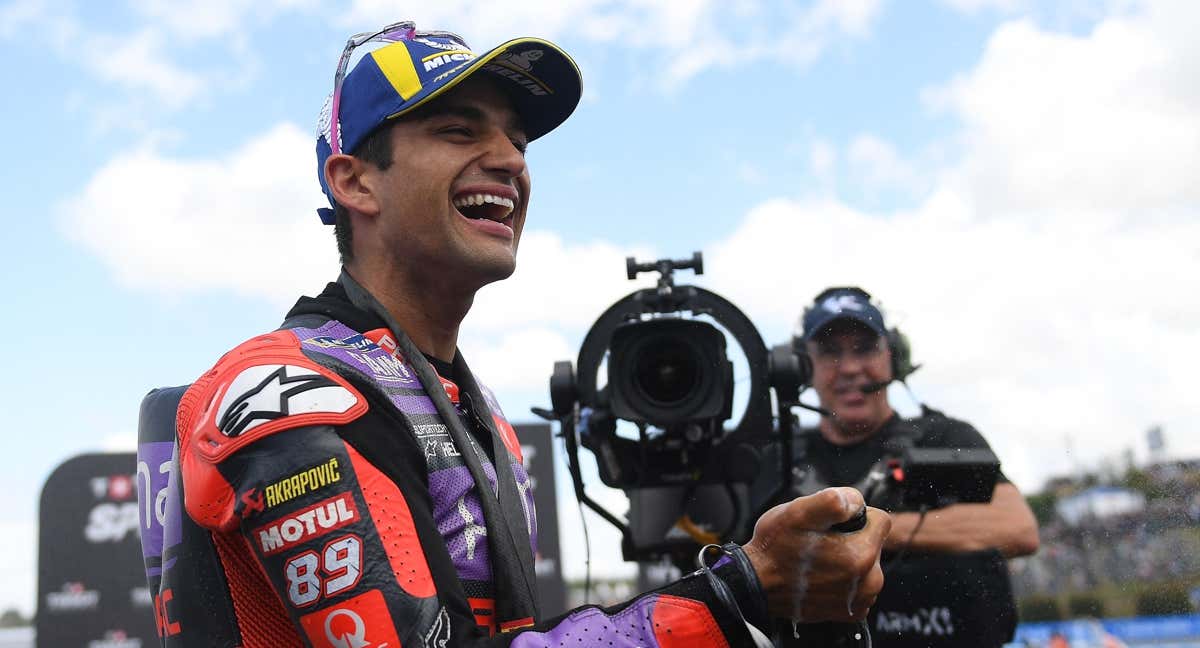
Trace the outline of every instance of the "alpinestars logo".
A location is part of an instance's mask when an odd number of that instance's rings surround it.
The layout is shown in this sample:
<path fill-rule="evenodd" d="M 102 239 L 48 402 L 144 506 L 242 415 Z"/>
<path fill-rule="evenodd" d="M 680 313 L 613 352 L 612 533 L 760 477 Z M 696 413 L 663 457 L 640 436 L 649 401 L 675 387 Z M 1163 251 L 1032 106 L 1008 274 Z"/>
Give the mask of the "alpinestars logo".
<path fill-rule="evenodd" d="M 224 436 L 236 437 L 258 425 L 294 414 L 318 412 L 343 413 L 355 404 L 356 398 L 351 392 L 328 378 L 309 369 L 293 365 L 263 365 L 246 369 L 231 383 L 217 412 L 217 427 Z"/>

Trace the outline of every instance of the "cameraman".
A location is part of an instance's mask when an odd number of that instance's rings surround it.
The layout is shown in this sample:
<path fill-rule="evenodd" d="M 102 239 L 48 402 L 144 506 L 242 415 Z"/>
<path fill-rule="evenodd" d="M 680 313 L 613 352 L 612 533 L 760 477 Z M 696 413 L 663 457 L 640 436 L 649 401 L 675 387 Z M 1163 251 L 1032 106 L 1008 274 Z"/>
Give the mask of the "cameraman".
<path fill-rule="evenodd" d="M 999 646 L 1010 640 L 1017 621 L 1005 559 L 1035 553 L 1039 543 L 1035 518 L 1018 489 L 1001 474 L 988 504 L 956 504 L 924 513 L 901 510 L 895 493 L 883 493 L 869 504 L 890 510 L 894 524 L 884 546 L 885 586 L 869 619 L 878 646 Z M 824 410 L 817 430 L 802 430 L 792 455 L 802 491 L 822 485 L 852 486 L 863 482 L 870 470 L 896 453 L 897 441 L 925 448 L 988 448 L 986 440 L 970 425 L 924 406 L 920 418 L 902 420 L 888 403 L 885 385 L 912 372 L 906 343 L 895 328 L 889 333 L 881 311 L 861 288 L 846 287 L 823 290 L 802 316 L 800 342 L 813 363 L 812 385 Z"/>

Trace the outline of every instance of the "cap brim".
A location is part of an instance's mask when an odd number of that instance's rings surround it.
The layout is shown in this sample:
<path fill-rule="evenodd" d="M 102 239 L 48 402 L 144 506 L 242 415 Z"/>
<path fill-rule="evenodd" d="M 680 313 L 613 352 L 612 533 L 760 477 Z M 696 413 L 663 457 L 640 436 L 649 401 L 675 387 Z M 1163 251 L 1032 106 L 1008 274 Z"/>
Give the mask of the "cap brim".
<path fill-rule="evenodd" d="M 804 337 L 809 341 L 821 333 L 837 320 L 850 320 L 861 324 L 882 337 L 887 333 L 880 324 L 865 314 L 860 314 L 852 311 L 848 312 L 844 311 L 842 312 L 831 312 L 827 315 L 816 321 L 811 323 L 811 330 L 807 332 Z"/>
<path fill-rule="evenodd" d="M 538 38 L 518 38 L 506 42 L 478 57 L 453 68 L 439 76 L 439 82 L 428 85 L 424 90 L 425 96 L 419 97 L 401 110 L 388 116 L 389 120 L 405 115 L 444 94 L 465 80 L 479 73 L 494 75 L 512 99 L 514 109 L 521 120 L 529 141 L 535 140 L 560 125 L 571 115 L 578 104 L 582 93 L 582 78 L 578 66 L 568 54 L 553 43 Z M 530 61 L 533 52 L 537 52 L 537 58 Z"/>

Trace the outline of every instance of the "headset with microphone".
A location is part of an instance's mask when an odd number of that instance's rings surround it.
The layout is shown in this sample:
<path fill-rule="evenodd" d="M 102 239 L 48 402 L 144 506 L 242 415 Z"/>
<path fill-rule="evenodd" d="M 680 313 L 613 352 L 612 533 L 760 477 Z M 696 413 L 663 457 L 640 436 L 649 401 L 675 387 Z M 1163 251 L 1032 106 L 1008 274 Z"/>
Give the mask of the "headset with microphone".
<path fill-rule="evenodd" d="M 891 355 L 890 367 L 892 376 L 889 380 L 872 382 L 860 388 L 863 393 L 874 393 L 887 387 L 893 380 L 904 384 L 907 377 L 921 367 L 912 363 L 911 352 L 911 347 L 906 335 L 902 333 L 898 327 L 888 328 L 886 335 L 887 347 Z"/>
<path fill-rule="evenodd" d="M 836 319 L 848 318 L 859 322 L 884 336 L 890 355 L 890 374 L 889 379 L 867 383 L 859 388 L 866 395 L 884 390 L 894 380 L 902 383 L 922 365 L 912 363 L 911 344 L 898 327 L 885 328 L 883 310 L 867 291 L 855 286 L 829 287 L 815 297 L 812 304 L 805 308 L 798 322 L 793 339 L 793 350 L 799 360 L 803 375 L 812 377 L 813 373 L 813 362 L 804 343 L 812 333 L 823 328 Z M 830 412 L 822 407 L 799 403 L 802 407 L 815 411 L 824 416 L 829 416 Z"/>

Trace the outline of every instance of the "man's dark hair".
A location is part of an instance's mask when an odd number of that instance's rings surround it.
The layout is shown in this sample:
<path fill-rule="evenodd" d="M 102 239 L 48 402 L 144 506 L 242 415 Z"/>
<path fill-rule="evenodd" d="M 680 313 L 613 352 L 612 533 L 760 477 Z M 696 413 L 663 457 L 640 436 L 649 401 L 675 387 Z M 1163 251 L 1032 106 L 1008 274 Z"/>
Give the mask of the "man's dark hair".
<path fill-rule="evenodd" d="M 393 164 L 393 150 L 391 144 L 390 131 L 394 122 L 389 121 L 367 135 L 350 154 L 382 170 L 386 170 Z M 348 211 L 342 205 L 334 203 L 334 234 L 341 263 L 346 264 L 353 260 L 352 239 L 352 226 Z"/>

